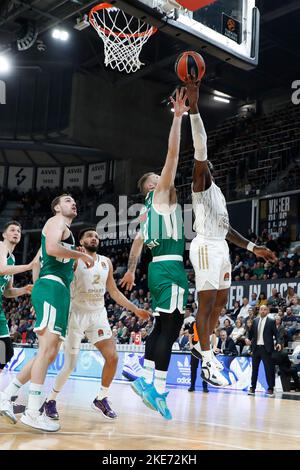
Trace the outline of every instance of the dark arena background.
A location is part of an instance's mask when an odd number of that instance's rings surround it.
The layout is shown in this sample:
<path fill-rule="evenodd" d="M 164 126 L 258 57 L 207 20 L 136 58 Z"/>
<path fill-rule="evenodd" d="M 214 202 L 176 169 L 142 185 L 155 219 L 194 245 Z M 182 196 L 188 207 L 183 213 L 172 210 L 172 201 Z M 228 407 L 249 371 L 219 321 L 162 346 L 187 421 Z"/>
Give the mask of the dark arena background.
<path fill-rule="evenodd" d="M 29 384 L 25 384 L 14 404 L 16 424 L 7 421 L 0 406 L 0 449 L 5 450 L 71 450 L 132 451 L 183 451 L 195 453 L 202 450 L 271 450 L 300 448 L 300 392 L 297 348 L 300 343 L 300 71 L 299 33 L 300 2 L 292 0 L 232 0 L 202 1 L 149 0 L 113 1 L 104 9 L 89 13 L 99 2 L 84 0 L 1 0 L 0 5 L 0 232 L 11 219 L 22 224 L 22 237 L 14 252 L 17 266 L 30 263 L 41 246 L 41 230 L 51 214 L 51 200 L 66 192 L 76 200 L 78 214 L 71 226 L 78 247 L 78 235 L 82 229 L 95 227 L 100 241 L 98 253 L 111 259 L 114 278 L 119 289 L 135 306 L 151 313 L 148 320 L 142 319 L 115 301 L 108 292 L 103 293 L 107 316 L 118 356 L 118 365 L 109 393 L 109 402 L 119 419 L 110 419 L 90 408 L 99 389 L 105 359 L 84 334 L 77 363 L 57 400 L 60 429 L 52 433 L 25 426 L 20 420 L 28 401 Z M 231 226 L 256 246 L 267 246 L 276 255 L 276 261 L 270 262 L 229 242 L 232 276 L 227 304 L 220 307 L 220 316 L 214 331 L 215 351 L 224 368 L 222 373 L 228 382 L 227 388 L 206 386 L 201 377 L 201 362 L 195 376 L 191 362 L 193 325 L 198 309 L 194 270 L 189 258 L 189 248 L 194 237 L 191 189 L 194 160 L 193 140 L 188 112 L 182 117 L 180 153 L 175 182 L 178 201 L 182 209 L 185 239 L 184 266 L 188 282 L 189 293 L 179 336 L 174 343 L 167 377 L 168 403 L 173 419 L 165 420 L 161 413 L 148 408 L 132 389 L 132 382 L 142 376 L 145 346 L 155 324 L 153 298 L 148 286 L 148 268 L 152 251 L 144 247 L 136 269 L 135 284 L 130 292 L 120 285 L 128 267 L 130 249 L 139 227 L 139 213 L 143 208 L 144 199 L 137 187 L 138 179 L 147 172 L 161 173 L 168 150 L 168 138 L 174 113 L 172 101 L 180 84 L 173 67 L 179 54 L 189 50 L 199 52 L 205 60 L 206 71 L 200 86 L 199 110 L 207 133 L 208 157 L 214 167 L 214 180 L 225 196 Z M 29 294 L 13 298 L 3 296 L 3 309 L 15 353 L 0 374 L 1 393 L 38 351 L 39 339 L 34 329 L 37 320 Z M 255 395 L 250 395 L 253 353 L 251 346 L 251 332 L 261 305 L 268 306 L 268 317 L 275 325 L 282 349 L 272 354 L 275 376 L 274 394 L 269 394 L 264 364 L 260 364 Z M 42 392 L 43 400 L 51 392 L 56 376 L 64 366 L 63 345 L 49 366 Z M 14 275 L 14 286 L 20 288 L 32 282 L 32 271 Z M 154 28 L 138 54 L 142 30 Z M 111 15 L 115 24 L 99 22 L 101 15 Z M 5 277 L 5 256 L 1 253 L 1 280 Z"/>

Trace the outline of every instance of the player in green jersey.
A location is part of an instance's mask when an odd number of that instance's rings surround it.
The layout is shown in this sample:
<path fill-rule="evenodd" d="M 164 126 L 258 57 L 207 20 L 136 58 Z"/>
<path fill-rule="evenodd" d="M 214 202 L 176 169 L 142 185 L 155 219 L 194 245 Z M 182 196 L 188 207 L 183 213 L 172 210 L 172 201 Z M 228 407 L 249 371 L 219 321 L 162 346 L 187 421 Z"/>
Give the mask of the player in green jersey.
<path fill-rule="evenodd" d="M 0 374 L 13 355 L 13 348 L 5 313 L 2 306 L 3 296 L 11 298 L 20 296 L 31 293 L 33 285 L 28 285 L 21 288 L 13 288 L 13 275 L 31 270 L 32 266 L 32 263 L 24 265 L 15 266 L 15 259 L 13 253 L 15 248 L 21 239 L 21 226 L 19 222 L 12 220 L 5 224 L 3 235 L 3 241 L 0 242 Z"/>
<path fill-rule="evenodd" d="M 45 431 L 56 431 L 60 428 L 58 422 L 53 422 L 39 411 L 42 405 L 41 394 L 48 367 L 56 358 L 62 341 L 65 337 L 69 313 L 70 297 L 70 284 L 73 278 L 73 268 L 74 260 L 82 259 L 88 267 L 93 266 L 94 262 L 92 257 L 81 251 L 75 249 L 74 238 L 70 229 L 70 225 L 77 214 L 76 203 L 70 195 L 65 194 L 55 198 L 50 206 L 54 215 L 49 219 L 43 228 L 39 263 L 35 262 L 33 268 L 33 274 L 34 286 L 32 292 L 32 301 L 36 316 L 36 324 L 35 329 L 39 338 L 39 347 L 38 354 L 24 366 L 22 370 L 4 391 L 6 409 L 12 397 L 17 395 L 21 386 L 30 380 L 28 406 L 20 421 L 28 426 Z M 6 414 L 12 423 L 16 421 L 11 407 Z"/>
<path fill-rule="evenodd" d="M 183 262 L 183 257 L 185 241 L 181 209 L 177 203 L 176 190 L 174 184 L 179 158 L 181 122 L 183 114 L 187 111 L 185 89 L 176 92 L 176 100 L 171 99 L 174 107 L 174 118 L 170 133 L 168 152 L 162 172 L 160 176 L 153 173 L 147 173 L 139 180 L 139 188 L 145 196 L 145 205 L 140 215 L 141 229 L 133 243 L 129 258 L 128 270 L 121 281 L 121 285 L 131 290 L 134 284 L 134 275 L 138 260 L 144 244 L 150 248 L 152 255 L 152 261 L 149 266 L 148 273 L 148 285 L 151 295 L 155 318 L 155 322 L 153 330 L 146 342 L 143 376 L 132 383 L 133 390 L 140 396 L 148 407 L 158 411 L 166 419 L 171 419 L 172 415 L 166 403 L 166 380 L 173 344 L 178 337 L 183 321 L 183 316 L 188 294 L 188 284 Z"/>

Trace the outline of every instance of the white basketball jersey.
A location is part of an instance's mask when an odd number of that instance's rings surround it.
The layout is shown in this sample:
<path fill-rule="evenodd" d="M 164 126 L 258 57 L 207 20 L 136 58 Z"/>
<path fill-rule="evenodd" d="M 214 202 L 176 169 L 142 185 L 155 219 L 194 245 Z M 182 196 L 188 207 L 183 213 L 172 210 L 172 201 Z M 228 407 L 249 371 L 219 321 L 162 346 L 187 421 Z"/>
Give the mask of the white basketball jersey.
<path fill-rule="evenodd" d="M 71 286 L 71 292 L 72 308 L 80 312 L 87 313 L 96 311 L 100 311 L 104 309 L 104 295 L 106 291 L 106 285 L 109 269 L 108 259 L 103 256 L 97 255 L 97 260 L 92 268 L 87 268 L 84 262 L 80 258 L 74 275 L 74 279 Z"/>
<path fill-rule="evenodd" d="M 229 219 L 225 199 L 219 187 L 212 181 L 210 188 L 205 191 L 196 193 L 192 192 L 192 199 L 194 215 L 195 215 L 194 229 L 201 237 L 210 239 L 211 240 L 225 240 L 229 227 Z"/>

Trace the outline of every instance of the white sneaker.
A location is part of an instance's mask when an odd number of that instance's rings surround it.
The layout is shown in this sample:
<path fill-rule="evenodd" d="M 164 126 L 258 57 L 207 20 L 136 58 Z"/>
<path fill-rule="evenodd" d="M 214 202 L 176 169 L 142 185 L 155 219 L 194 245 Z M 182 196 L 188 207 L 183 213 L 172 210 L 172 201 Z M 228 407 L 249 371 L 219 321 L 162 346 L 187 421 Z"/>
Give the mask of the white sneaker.
<path fill-rule="evenodd" d="M 214 362 L 208 362 L 204 363 L 203 361 L 201 373 L 201 378 L 208 383 L 213 386 L 218 387 L 225 387 L 229 385 L 229 384 L 227 380 L 216 367 Z"/>
<path fill-rule="evenodd" d="M 59 422 L 57 421 L 52 420 L 45 415 L 43 414 L 36 415 L 36 414 L 31 412 L 27 409 L 23 414 L 20 420 L 22 423 L 33 428 L 43 430 L 41 431 L 50 432 L 55 432 L 59 430 L 60 428 Z"/>
<path fill-rule="evenodd" d="M 17 419 L 14 413 L 13 408 L 13 404 L 7 397 L 7 395 L 2 392 L 0 392 L 0 416 L 4 417 L 6 421 L 7 421 L 11 424 L 15 424 L 17 423 Z"/>
<path fill-rule="evenodd" d="M 217 358 L 213 351 L 212 350 L 212 354 L 213 362 L 214 364 L 217 369 L 217 370 L 221 371 L 224 370 L 224 366 L 223 365 Z"/>

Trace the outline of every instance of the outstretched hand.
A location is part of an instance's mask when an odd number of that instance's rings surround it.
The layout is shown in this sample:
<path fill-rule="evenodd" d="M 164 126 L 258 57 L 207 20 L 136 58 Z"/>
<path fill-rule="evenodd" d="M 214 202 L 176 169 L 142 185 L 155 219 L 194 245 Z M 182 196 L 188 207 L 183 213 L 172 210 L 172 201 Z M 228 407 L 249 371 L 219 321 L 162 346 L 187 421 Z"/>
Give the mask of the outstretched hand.
<path fill-rule="evenodd" d="M 254 250 L 254 254 L 258 257 L 260 257 L 264 259 L 266 261 L 273 262 L 273 263 L 277 261 L 277 259 L 275 255 L 271 250 L 264 246 L 255 246 Z"/>
<path fill-rule="evenodd" d="M 174 109 L 174 113 L 176 117 L 181 117 L 184 113 L 189 111 L 190 107 L 186 105 L 187 98 L 186 89 L 184 88 L 179 89 L 176 90 L 176 99 L 174 99 L 171 95 L 170 99 L 173 105 Z"/>
<path fill-rule="evenodd" d="M 196 75 L 194 71 L 192 69 L 192 74 L 188 75 L 188 79 L 186 83 L 186 94 L 189 104 L 190 108 L 194 108 L 193 107 L 198 105 L 199 97 L 199 89 L 201 81 L 196 79 Z"/>

